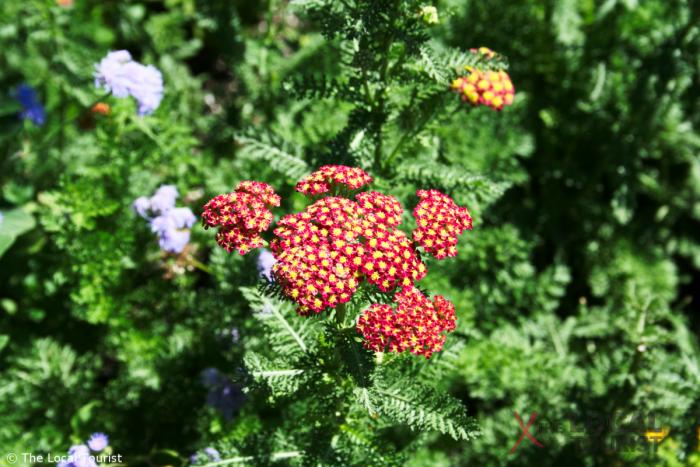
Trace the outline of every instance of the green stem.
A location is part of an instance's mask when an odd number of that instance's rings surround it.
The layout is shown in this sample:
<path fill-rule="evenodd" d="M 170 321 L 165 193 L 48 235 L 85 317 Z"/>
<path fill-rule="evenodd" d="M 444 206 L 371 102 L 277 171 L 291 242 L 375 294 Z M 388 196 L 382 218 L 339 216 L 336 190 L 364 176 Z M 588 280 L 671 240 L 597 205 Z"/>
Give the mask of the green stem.
<path fill-rule="evenodd" d="M 192 256 L 190 259 L 190 264 L 200 270 L 210 275 L 215 275 L 211 268 L 201 262 Z"/>
<path fill-rule="evenodd" d="M 347 308 L 345 304 L 341 304 L 336 307 L 336 309 L 335 320 L 339 327 L 342 328 L 344 324 L 347 311 Z"/>
<path fill-rule="evenodd" d="M 400 151 L 403 146 L 409 139 L 418 135 L 435 116 L 437 112 L 437 110 L 441 106 L 435 106 L 432 111 L 425 116 L 413 130 L 404 133 L 397 144 L 386 159 L 385 164 L 385 168 L 388 168 Z M 455 110 L 446 116 L 445 120 L 452 118 L 456 113 L 463 110 L 459 105 Z"/>
<path fill-rule="evenodd" d="M 385 106 L 387 87 L 387 76 L 389 68 L 389 52 L 394 39 L 389 31 L 384 41 L 382 49 L 383 53 L 383 57 L 380 67 L 379 78 L 380 88 L 375 92 L 373 105 L 374 111 L 384 116 L 385 112 Z M 383 123 L 379 123 L 376 130 L 375 135 L 377 139 L 374 154 L 374 167 L 381 172 L 382 169 L 382 160 L 383 144 L 382 135 Z"/>

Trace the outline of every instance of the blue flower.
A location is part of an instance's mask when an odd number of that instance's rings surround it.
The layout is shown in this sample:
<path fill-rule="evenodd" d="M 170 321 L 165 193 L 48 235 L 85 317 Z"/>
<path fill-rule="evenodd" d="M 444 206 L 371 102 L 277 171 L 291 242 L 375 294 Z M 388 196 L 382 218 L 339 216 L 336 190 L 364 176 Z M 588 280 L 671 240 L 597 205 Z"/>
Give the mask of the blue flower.
<path fill-rule="evenodd" d="M 161 236 L 167 232 L 177 229 L 174 222 L 167 214 L 163 214 L 154 218 L 150 221 L 151 231 Z"/>
<path fill-rule="evenodd" d="M 196 220 L 196 218 L 193 213 L 189 208 L 174 208 L 169 210 L 167 214 L 172 220 L 175 225 L 177 229 L 191 228 Z"/>
<path fill-rule="evenodd" d="M 265 278 L 268 282 L 272 282 L 274 279 L 272 275 L 272 269 L 277 261 L 273 254 L 266 249 L 262 249 L 258 257 L 257 262 L 257 266 L 258 272 L 260 276 Z"/>
<path fill-rule="evenodd" d="M 140 196 L 142 197 L 137 198 L 132 205 L 133 209 L 143 218 L 148 219 L 148 212 L 151 208 L 150 198 L 144 196 Z"/>
<path fill-rule="evenodd" d="M 1 225 L 4 219 L 4 214 L 3 216 L 2 212 L 0 212 L 0 223 Z"/>
<path fill-rule="evenodd" d="M 27 119 L 40 126 L 44 124 L 45 120 L 45 111 L 43 106 L 39 103 L 36 92 L 30 85 L 22 84 L 17 89 L 15 95 L 17 99 L 23 108 L 23 110 L 20 114 L 20 119 Z"/>
<path fill-rule="evenodd" d="M 92 434 L 90 438 L 87 442 L 89 448 L 93 451 L 99 452 L 105 449 L 108 445 L 108 436 L 101 432 L 97 432 Z"/>
<path fill-rule="evenodd" d="M 210 447 L 204 448 L 204 452 L 211 461 L 220 461 L 221 457 L 219 451 L 214 448 Z"/>
<path fill-rule="evenodd" d="M 97 467 L 97 465 L 94 458 L 91 454 L 89 449 L 86 445 L 82 444 L 80 445 L 76 445 L 71 447 L 68 452 L 69 456 L 70 463 L 74 467 Z"/>
<path fill-rule="evenodd" d="M 148 198 L 144 196 L 137 198 L 132 205 L 133 209 L 142 217 L 149 221 L 152 232 L 158 235 L 160 248 L 165 251 L 173 253 L 180 253 L 190 241 L 190 229 L 197 220 L 191 209 L 184 207 L 175 208 L 176 199 L 180 196 L 175 185 L 161 185 L 152 197 Z"/>
<path fill-rule="evenodd" d="M 158 108 L 163 96 L 163 80 L 160 71 L 152 65 L 145 66 L 133 60 L 129 52 L 125 50 L 111 52 L 96 65 L 95 80 L 96 87 L 105 89 L 116 97 L 123 98 L 130 96 L 134 97 L 139 105 L 138 114 L 142 116 L 150 114 Z"/>
<path fill-rule="evenodd" d="M 164 213 L 175 206 L 175 202 L 179 195 L 177 188 L 173 185 L 162 185 L 150 199 L 150 209 L 156 213 Z"/>
<path fill-rule="evenodd" d="M 159 245 L 162 250 L 172 253 L 181 253 L 189 242 L 190 238 L 190 232 L 186 230 L 183 231 L 179 230 L 168 230 L 159 234 Z"/>

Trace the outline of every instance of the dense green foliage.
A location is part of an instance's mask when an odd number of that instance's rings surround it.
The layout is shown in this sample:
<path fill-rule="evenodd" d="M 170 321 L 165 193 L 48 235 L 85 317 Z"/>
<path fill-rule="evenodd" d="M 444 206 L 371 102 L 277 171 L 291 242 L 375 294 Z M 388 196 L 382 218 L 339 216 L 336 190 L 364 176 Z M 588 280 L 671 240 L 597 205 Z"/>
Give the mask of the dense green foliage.
<path fill-rule="evenodd" d="M 269 0 L 265 2 L 184 0 L 106 2 L 78 0 L 66 8 L 54 0 L 0 1 L 0 371 L 0 465 L 8 452 L 61 453 L 98 430 L 109 434 L 111 447 L 133 465 L 205 465 L 214 461 L 202 449 L 215 446 L 226 464 L 263 465 L 699 465 L 700 327 L 693 301 L 700 277 L 700 20 L 700 6 L 695 1 L 651 0 L 474 2 L 459 0 Z M 166 183 L 178 186 L 180 203 L 196 213 L 211 196 L 230 191 L 242 179 L 271 183 L 283 199 L 276 216 L 299 210 L 306 204 L 293 185 L 322 164 L 358 165 L 376 177 L 373 187 L 398 197 L 408 212 L 416 204 L 416 188 L 439 188 L 470 209 L 475 229 L 461 236 L 457 258 L 427 262 L 430 272 L 419 286 L 449 299 L 457 306 L 457 329 L 430 360 L 406 354 L 374 354 L 363 349 L 351 323 L 367 302 L 351 302 L 346 316 L 299 317 L 274 287 L 265 287 L 256 269 L 256 252 L 240 257 L 217 248 L 213 232 L 194 225 L 189 245 L 180 255 L 162 253 L 146 221 L 135 214 L 131 203 Z M 133 99 L 117 99 L 94 87 L 94 67 L 108 51 L 121 49 L 162 71 L 166 94 L 155 114 L 139 118 Z M 462 103 L 449 85 L 465 65 L 507 69 L 517 89 L 515 103 L 499 112 Z M 43 127 L 17 117 L 21 109 L 13 93 L 24 82 L 34 87 L 47 112 Z M 539 413 L 529 430 L 545 447 L 541 449 L 525 438 L 514 453 L 509 452 L 521 434 L 514 412 L 527 424 L 532 412 Z M 499 53 L 490 63 L 468 49 L 486 45 Z M 661 444 L 648 441 L 643 432 L 670 430 Z M 90 111 L 96 101 L 110 104 L 107 116 Z M 431 3 L 438 9 L 438 23 L 421 9 Z"/>

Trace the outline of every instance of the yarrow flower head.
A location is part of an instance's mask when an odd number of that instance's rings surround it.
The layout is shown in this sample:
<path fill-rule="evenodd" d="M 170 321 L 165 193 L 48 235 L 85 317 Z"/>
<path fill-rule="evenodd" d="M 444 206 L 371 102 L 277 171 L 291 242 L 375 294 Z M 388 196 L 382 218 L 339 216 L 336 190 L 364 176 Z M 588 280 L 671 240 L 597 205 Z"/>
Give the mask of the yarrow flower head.
<path fill-rule="evenodd" d="M 456 256 L 457 252 L 456 246 L 458 242 L 458 237 L 463 231 L 472 229 L 472 219 L 466 207 L 459 207 L 450 197 L 436 190 L 418 190 L 416 194 L 421 200 L 415 208 L 413 213 L 417 223 L 417 227 L 413 233 L 413 238 L 430 254 L 439 259 Z"/>
<path fill-rule="evenodd" d="M 45 122 L 45 110 L 39 101 L 35 89 L 27 84 L 22 84 L 16 89 L 15 96 L 23 109 L 20 115 L 20 119 L 28 119 L 38 126 L 42 126 Z"/>
<path fill-rule="evenodd" d="M 272 243 L 272 250 L 278 260 L 273 269 L 274 276 L 283 289 L 284 293 L 299 305 L 298 310 L 299 314 L 306 314 L 310 311 L 319 312 L 349 301 L 359 285 L 359 271 L 366 249 L 358 240 L 361 228 L 360 219 L 361 211 L 357 203 L 344 198 L 328 197 L 317 201 L 301 213 L 283 216 L 274 232 L 276 237 Z"/>
<path fill-rule="evenodd" d="M 181 253 L 190 240 L 190 230 L 196 219 L 190 208 L 184 207 L 176 208 L 175 203 L 179 195 L 176 188 L 172 185 L 162 185 L 152 197 L 140 197 L 135 200 L 132 207 L 140 216 L 149 221 L 151 231 L 158 236 L 161 249 L 171 253 Z"/>
<path fill-rule="evenodd" d="M 314 172 L 299 182 L 296 186 L 296 191 L 308 196 L 316 195 L 330 192 L 333 187 L 346 187 L 352 190 L 356 190 L 372 182 L 372 177 L 362 170 L 358 168 L 336 165 L 327 165 L 321 167 L 318 171 Z"/>
<path fill-rule="evenodd" d="M 444 333 L 454 330 L 456 325 L 455 309 L 452 303 L 441 296 L 436 296 L 432 302 L 413 286 L 404 288 L 395 295 L 396 308 L 383 304 L 373 304 L 360 317 L 357 324 L 357 330 L 364 338 L 364 346 L 370 350 L 377 351 L 401 352 L 406 351 L 429 358 L 433 352 L 441 350 L 446 338 Z"/>
<path fill-rule="evenodd" d="M 482 71 L 471 67 L 467 67 L 468 75 L 455 79 L 452 84 L 452 89 L 460 94 L 463 101 L 468 102 L 474 106 L 485 105 L 496 110 L 501 110 L 504 106 L 513 104 L 515 90 L 508 74 L 504 71 Z"/>
<path fill-rule="evenodd" d="M 88 447 L 93 451 L 99 452 L 105 449 L 108 445 L 108 437 L 106 434 L 99 432 L 93 433 L 87 442 Z"/>
<path fill-rule="evenodd" d="M 110 52 L 96 65 L 95 80 L 96 87 L 104 89 L 120 99 L 130 96 L 135 98 L 138 104 L 138 114 L 142 116 L 153 113 L 159 106 L 163 96 L 163 80 L 160 71 L 152 65 L 143 65 L 133 60 L 129 52 L 125 50 Z"/>
<path fill-rule="evenodd" d="M 456 78 L 451 85 L 452 90 L 460 94 L 462 101 L 467 102 L 474 106 L 485 105 L 499 111 L 506 105 L 512 105 L 514 99 L 515 89 L 509 76 L 505 71 L 497 69 L 493 70 L 482 70 L 480 64 L 485 63 L 487 68 L 493 68 L 496 54 L 492 49 L 481 47 L 477 49 L 470 49 L 471 53 L 477 56 L 477 65 L 463 67 L 468 74 Z"/>
<path fill-rule="evenodd" d="M 419 224 L 412 238 L 399 229 L 405 211 L 396 197 L 373 191 L 354 192 L 371 183 L 372 178 L 362 170 L 343 166 L 325 166 L 298 182 L 297 191 L 310 196 L 327 194 L 314 201 L 301 212 L 288 214 L 279 219 L 270 242 L 271 258 L 266 250 L 259 256 L 259 269 L 264 272 L 271 263 L 271 276 L 286 297 L 297 304 L 297 313 L 303 316 L 336 308 L 351 301 L 360 288 L 375 288 L 384 293 L 395 291 L 395 299 L 399 305 L 396 312 L 388 305 L 376 304 L 371 307 L 378 315 L 367 314 L 359 331 L 365 336 L 367 347 L 376 350 L 410 351 L 428 357 L 443 346 L 445 332 L 454 328 L 454 307 L 439 295 L 432 303 L 414 287 L 426 275 L 427 269 L 420 256 L 418 246 L 439 258 L 455 255 L 457 238 L 465 228 L 471 228 L 471 218 L 466 208 L 457 206 L 450 197 L 434 190 L 417 192 L 421 200 L 414 213 Z M 278 206 L 281 200 L 268 185 L 242 182 L 233 193 L 216 196 L 205 205 L 202 217 L 205 227 L 218 227 L 217 242 L 229 252 L 235 249 L 242 254 L 265 244 L 261 234 L 269 228 L 273 217 L 266 206 Z M 373 320 L 381 323 L 381 331 Z"/>
<path fill-rule="evenodd" d="M 217 243 L 229 252 L 236 250 L 241 254 L 245 254 L 253 249 L 265 246 L 265 242 L 260 234 L 268 229 L 273 219 L 273 215 L 267 206 L 279 206 L 280 198 L 269 185 L 259 182 L 245 181 L 240 183 L 233 192 L 217 196 L 209 201 L 204 207 L 202 217 L 205 228 L 219 228 L 216 238 Z"/>

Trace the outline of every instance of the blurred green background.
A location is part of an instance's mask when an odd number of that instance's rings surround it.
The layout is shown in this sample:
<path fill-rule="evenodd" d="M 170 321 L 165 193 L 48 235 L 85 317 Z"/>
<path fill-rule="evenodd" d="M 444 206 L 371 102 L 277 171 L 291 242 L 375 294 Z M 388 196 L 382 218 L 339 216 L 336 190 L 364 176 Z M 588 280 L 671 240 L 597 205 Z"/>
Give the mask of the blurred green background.
<path fill-rule="evenodd" d="M 163 255 L 145 223 L 129 208 L 134 200 L 167 183 L 178 186 L 181 204 L 199 214 L 204 201 L 246 179 L 264 180 L 288 196 L 300 168 L 278 166 L 241 147 L 241 132 L 266 132 L 270 146 L 284 140 L 309 149 L 302 155 L 310 168 L 324 163 L 323 151 L 347 122 L 349 109 L 327 97 L 295 94 L 292 83 L 316 70 L 331 75 L 339 66 L 321 34 L 323 19 L 305 16 L 285 1 L 206 0 L 106 1 L 3 0 L 0 4 L 0 249 L 0 465 L 6 452 L 63 452 L 95 431 L 110 433 L 111 445 L 133 465 L 180 465 L 205 446 L 260 445 L 276 414 L 260 398 L 245 399 L 237 386 L 221 383 L 237 394 L 222 406 L 206 377 L 215 368 L 235 382 L 245 340 L 261 338 L 238 287 L 258 282 L 254 256 L 229 255 L 214 246 L 213 235 L 196 226 L 184 256 Z M 507 57 L 516 91 L 516 103 L 499 113 L 483 108 L 453 114 L 429 136 L 419 136 L 400 164 L 419 163 L 422 151 L 433 151 L 456 179 L 450 182 L 419 167 L 401 182 L 413 189 L 439 183 L 472 211 L 476 228 L 462 237 L 459 257 L 432 267 L 426 283 L 456 303 L 461 333 L 449 375 L 436 383 L 462 400 L 481 428 L 481 437 L 465 443 L 428 435 L 406 460 L 409 465 L 699 465 L 700 385 L 699 319 L 695 299 L 700 279 L 700 7 L 695 0 L 549 0 L 487 1 L 446 0 L 435 2 L 440 22 L 427 29 L 434 42 L 464 49 L 486 45 Z M 94 65 L 110 50 L 127 49 L 139 61 L 157 66 L 163 73 L 166 97 L 151 117 L 136 118 L 132 100 L 106 98 L 93 84 Z M 47 113 L 43 127 L 21 119 L 14 91 L 24 82 L 34 87 Z M 526 423 L 532 411 L 539 414 L 530 431 L 545 445 L 539 450 L 526 437 L 514 455 L 507 453 L 521 433 L 513 411 Z M 663 442 L 651 442 L 638 433 L 648 430 L 665 432 Z M 110 103 L 109 116 L 87 111 L 97 101 Z"/>

